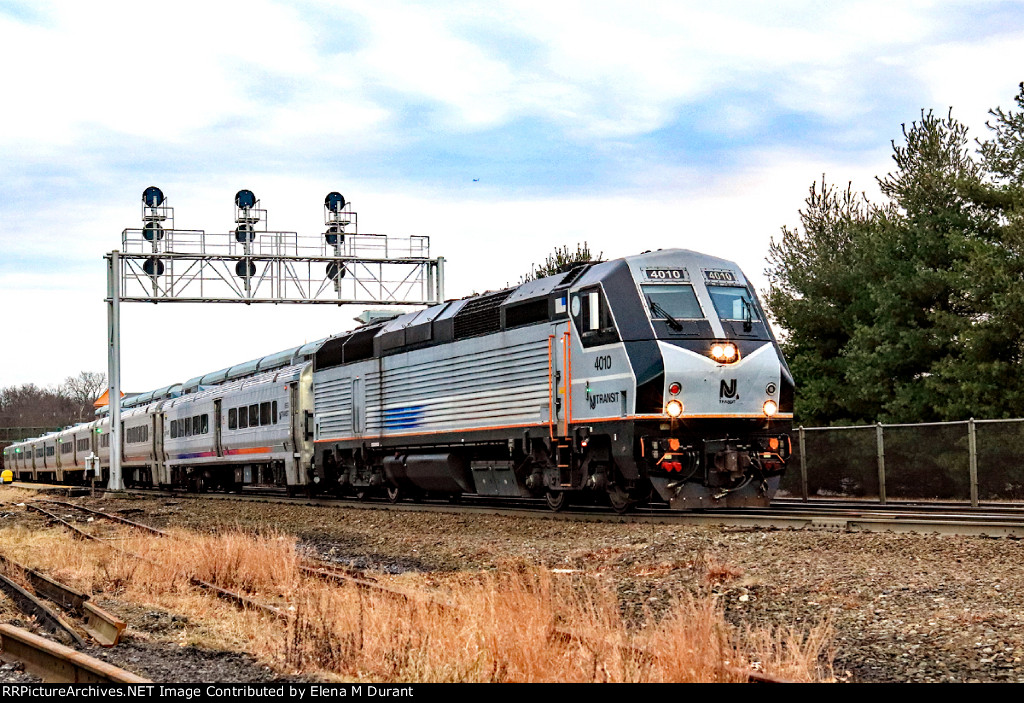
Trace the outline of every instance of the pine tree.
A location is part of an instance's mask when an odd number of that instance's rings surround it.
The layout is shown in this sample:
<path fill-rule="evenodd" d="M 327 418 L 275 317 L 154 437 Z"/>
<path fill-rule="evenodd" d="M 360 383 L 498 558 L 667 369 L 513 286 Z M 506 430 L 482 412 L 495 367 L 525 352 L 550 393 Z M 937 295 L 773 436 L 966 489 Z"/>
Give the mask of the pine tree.
<path fill-rule="evenodd" d="M 544 263 L 539 266 L 531 264 L 531 271 L 522 277 L 521 283 L 567 271 L 578 264 L 602 260 L 603 253 L 599 253 L 596 258 L 592 255 L 587 242 L 579 243 L 575 252 L 570 251 L 569 246 L 556 247 L 553 253 L 548 255 Z"/>
<path fill-rule="evenodd" d="M 909 422 L 1024 415 L 1024 246 L 1024 84 L 1012 111 L 992 110 L 991 138 L 972 150 L 966 127 L 951 116 L 922 111 L 921 120 L 903 128 L 903 142 L 893 145 L 894 169 L 878 181 L 885 201 L 878 205 L 823 183 L 814 186 L 800 215 L 800 229 L 785 228 L 768 255 L 769 305 L 777 322 L 786 330 L 784 346 L 798 384 L 796 413 L 804 424 L 888 421 Z"/>

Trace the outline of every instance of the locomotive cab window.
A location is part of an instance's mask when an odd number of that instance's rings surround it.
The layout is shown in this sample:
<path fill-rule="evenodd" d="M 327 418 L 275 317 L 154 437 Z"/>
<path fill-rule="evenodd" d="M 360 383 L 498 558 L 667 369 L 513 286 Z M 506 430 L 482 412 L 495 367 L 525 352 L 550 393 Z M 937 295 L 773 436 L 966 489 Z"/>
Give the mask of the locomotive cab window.
<path fill-rule="evenodd" d="M 720 318 L 724 320 L 733 320 L 755 322 L 760 320 L 749 292 L 745 287 L 735 286 L 708 286 L 708 291 Z"/>
<path fill-rule="evenodd" d="M 642 293 L 652 319 L 698 320 L 703 319 L 704 315 L 692 286 L 687 284 L 673 284 L 671 285 L 641 285 Z"/>
<path fill-rule="evenodd" d="M 570 312 L 584 347 L 589 347 L 618 342 L 619 336 L 606 299 L 603 292 L 599 287 L 582 290 L 572 295 L 570 302 Z"/>

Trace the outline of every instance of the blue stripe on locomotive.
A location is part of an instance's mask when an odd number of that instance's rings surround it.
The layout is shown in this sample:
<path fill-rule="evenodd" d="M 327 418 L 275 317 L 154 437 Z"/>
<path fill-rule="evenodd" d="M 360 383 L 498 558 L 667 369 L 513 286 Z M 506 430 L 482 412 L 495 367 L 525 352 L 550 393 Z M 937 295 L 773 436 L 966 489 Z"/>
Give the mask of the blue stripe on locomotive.
<path fill-rule="evenodd" d="M 425 410 L 423 405 L 403 408 L 392 409 L 384 411 L 384 429 L 414 429 L 421 426 L 423 417 Z"/>

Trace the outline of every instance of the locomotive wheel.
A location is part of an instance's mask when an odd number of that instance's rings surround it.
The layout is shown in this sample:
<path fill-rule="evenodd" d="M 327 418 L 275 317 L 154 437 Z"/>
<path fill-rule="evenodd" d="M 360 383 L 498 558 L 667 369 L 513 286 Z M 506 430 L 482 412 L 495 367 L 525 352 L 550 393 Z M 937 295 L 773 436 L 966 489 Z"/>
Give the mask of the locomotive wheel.
<path fill-rule="evenodd" d="M 624 514 L 632 510 L 636 503 L 636 501 L 627 490 L 620 486 L 610 486 L 607 493 L 609 503 L 614 511 L 619 514 Z"/>
<path fill-rule="evenodd" d="M 396 503 L 400 501 L 403 497 L 403 492 L 401 488 L 396 486 L 389 486 L 386 488 L 387 498 L 390 503 Z"/>
<path fill-rule="evenodd" d="M 565 491 L 549 491 L 546 492 L 545 497 L 547 505 L 552 511 L 559 512 L 565 509 L 569 505 L 568 493 Z"/>

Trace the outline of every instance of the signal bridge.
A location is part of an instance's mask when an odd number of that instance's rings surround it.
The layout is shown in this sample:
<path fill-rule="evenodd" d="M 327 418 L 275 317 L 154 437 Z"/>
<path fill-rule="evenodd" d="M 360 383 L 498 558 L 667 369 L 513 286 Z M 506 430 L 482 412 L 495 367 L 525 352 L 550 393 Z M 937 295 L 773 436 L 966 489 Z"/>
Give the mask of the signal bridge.
<path fill-rule="evenodd" d="M 315 304 L 430 305 L 444 300 L 444 257 L 430 258 L 429 236 L 393 238 L 383 234 L 358 234 L 358 214 L 339 192 L 330 192 L 323 201 L 324 231 L 316 236 L 267 229 L 268 214 L 250 189 L 237 191 L 234 201 L 234 228 L 222 234 L 174 227 L 174 211 L 159 188 L 151 186 L 142 193 L 142 227 L 122 230 L 121 249 L 106 254 L 107 268 L 108 347 L 110 438 L 110 490 L 124 489 L 121 468 L 120 375 L 120 302 L 152 302 Z"/>
<path fill-rule="evenodd" d="M 123 230 L 121 251 L 109 254 L 120 282 L 120 301 L 130 302 L 312 303 L 317 304 L 431 305 L 443 300 L 444 258 L 431 259 L 429 236 L 397 238 L 381 234 L 359 234 L 357 214 L 338 192 L 328 194 L 324 204 L 325 231 L 317 235 L 303 235 L 289 231 L 268 230 L 266 213 L 250 190 L 239 191 L 235 198 L 235 225 L 230 232 L 219 233 L 173 228 L 173 213 L 159 189 L 150 188 L 143 194 L 142 227 Z"/>

